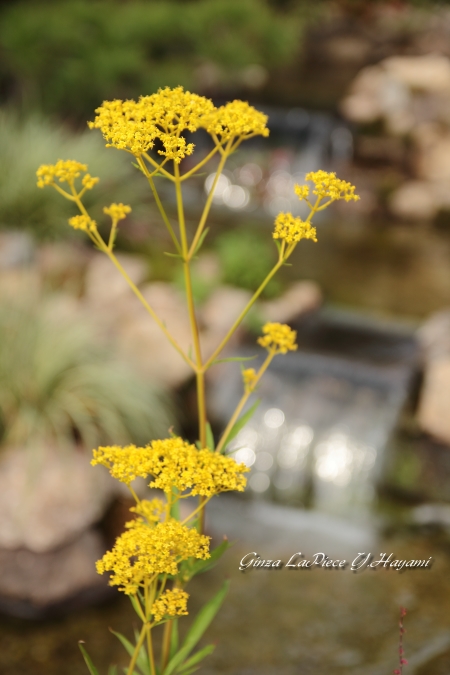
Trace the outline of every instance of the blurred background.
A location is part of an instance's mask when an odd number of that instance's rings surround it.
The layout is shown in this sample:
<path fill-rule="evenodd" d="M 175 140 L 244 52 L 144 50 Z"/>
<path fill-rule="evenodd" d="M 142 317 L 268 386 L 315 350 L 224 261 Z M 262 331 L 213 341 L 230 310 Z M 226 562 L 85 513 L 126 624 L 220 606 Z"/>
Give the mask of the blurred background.
<path fill-rule="evenodd" d="M 90 173 L 102 179 L 85 202 L 101 222 L 101 208 L 112 201 L 130 203 L 134 210 L 120 229 L 116 248 L 127 272 L 187 349 L 190 340 L 181 273 L 175 259 L 163 255 L 172 246 L 143 179 L 124 153 L 105 148 L 100 135 L 85 126 L 103 99 L 132 98 L 178 84 L 220 103 L 242 97 L 269 115 L 270 138 L 251 140 L 232 157 L 215 191 L 208 236 L 192 270 L 204 351 L 211 351 L 273 264 L 276 252 L 271 235 L 275 215 L 281 211 L 304 213 L 292 190 L 310 170 L 326 169 L 355 184 L 359 203 L 338 203 L 316 219 L 319 243 L 302 242 L 291 262 L 270 285 L 232 344 L 229 353 L 260 356 L 254 340 L 266 320 L 287 322 L 298 331 L 299 352 L 276 359 L 259 390 L 260 406 L 228 450 L 251 468 L 246 495 L 221 497 L 210 504 L 207 527 L 214 538 L 226 535 L 235 542 L 220 566 L 197 581 L 192 590 L 192 611 L 211 595 L 226 575 L 232 580 L 230 596 L 208 634 L 219 645 L 204 667 L 205 674 L 288 675 L 326 672 L 380 675 L 396 668 L 399 606 L 408 607 L 406 646 L 409 673 L 447 675 L 450 671 L 450 189 L 450 6 L 445 2 L 386 0 L 71 0 L 3 2 L 0 6 L 0 668 L 1 675 L 80 675 L 86 672 L 76 641 L 83 639 L 100 672 L 127 660 L 109 627 L 131 635 L 132 606 L 95 573 L 94 564 L 122 529 L 131 502 L 100 468 L 89 467 L 91 448 L 101 443 L 145 443 L 173 426 L 185 437 L 195 438 L 195 393 L 189 372 L 104 258 L 67 225 L 71 205 L 50 190 L 36 189 L 35 168 L 68 157 L 88 164 Z M 240 558 L 249 551 L 286 561 L 296 551 L 352 560 L 361 552 L 435 561 L 430 570 L 360 572 L 238 570 Z M 209 414 L 218 435 L 241 394 L 240 371 L 234 363 L 210 370 Z M 194 227 L 212 183 L 216 164 L 210 163 L 203 175 L 183 185 L 189 227 Z M 194 156 L 184 161 L 183 170 L 209 152 L 208 139 L 198 132 Z M 163 183 L 157 185 L 175 221 L 174 196 Z"/>

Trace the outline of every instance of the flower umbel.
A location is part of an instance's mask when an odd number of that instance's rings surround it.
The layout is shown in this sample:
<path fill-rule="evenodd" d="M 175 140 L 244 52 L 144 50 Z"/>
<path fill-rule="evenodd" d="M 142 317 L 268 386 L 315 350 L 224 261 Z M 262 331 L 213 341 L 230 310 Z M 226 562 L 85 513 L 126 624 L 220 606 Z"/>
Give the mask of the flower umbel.
<path fill-rule="evenodd" d="M 37 185 L 41 188 L 54 184 L 56 178 L 61 183 L 67 182 L 70 186 L 74 183 L 75 179 L 79 177 L 82 172 L 87 172 L 87 165 L 73 160 L 58 160 L 55 165 L 41 165 L 38 169 L 36 173 L 38 180 Z M 90 189 L 100 179 L 92 178 L 88 173 L 83 180 L 87 180 Z M 83 185 L 87 187 L 84 182 Z"/>
<path fill-rule="evenodd" d="M 269 136 L 269 130 L 266 125 L 268 119 L 267 115 L 257 110 L 246 102 L 238 100 L 235 100 L 217 109 L 208 116 L 205 120 L 204 125 L 208 133 L 217 135 L 222 143 L 235 137 L 244 138 L 256 135 Z"/>
<path fill-rule="evenodd" d="M 118 221 L 126 218 L 127 214 L 131 213 L 132 209 L 129 205 L 125 205 L 121 203 L 117 204 L 113 203 L 108 207 L 104 207 L 103 212 L 111 217 L 113 221 Z"/>
<path fill-rule="evenodd" d="M 273 233 L 273 238 L 282 240 L 289 244 L 296 243 L 303 239 L 310 239 L 317 243 L 316 228 L 311 226 L 309 222 L 302 221 L 300 217 L 295 217 L 290 213 L 280 213 L 275 220 L 275 229 Z"/>
<path fill-rule="evenodd" d="M 179 588 L 175 588 L 172 590 L 167 590 L 152 604 L 151 612 L 156 622 L 160 621 L 165 617 L 173 617 L 177 616 L 188 615 L 187 604 L 189 594 Z"/>
<path fill-rule="evenodd" d="M 194 529 L 188 527 L 173 519 L 158 524 L 154 527 L 149 527 L 139 519 L 131 522 L 128 529 L 118 537 L 112 550 L 107 552 L 96 564 L 97 571 L 100 575 L 106 572 L 113 572 L 109 583 L 113 586 L 117 585 L 121 591 L 127 594 L 135 594 L 145 581 L 159 574 L 178 574 L 178 563 L 189 558 L 209 559 L 209 537 L 200 534 Z"/>
<path fill-rule="evenodd" d="M 264 324 L 263 329 L 264 336 L 257 339 L 259 344 L 275 354 L 285 354 L 289 351 L 294 351 L 298 348 L 295 342 L 297 333 L 286 324 L 274 323 L 268 323 Z"/>
<path fill-rule="evenodd" d="M 257 374 L 253 368 L 252 368 L 242 370 L 242 375 L 244 387 L 245 392 L 249 392 L 253 391 L 257 378 Z"/>
<path fill-rule="evenodd" d="M 79 229 L 88 232 L 94 232 L 97 228 L 96 221 L 91 219 L 88 215 L 78 215 L 70 218 L 68 222 L 74 229 Z"/>
<path fill-rule="evenodd" d="M 312 181 L 314 184 L 313 194 L 320 198 L 328 197 L 333 201 L 339 200 L 352 201 L 356 201 L 361 198 L 355 194 L 355 186 L 348 182 L 337 178 L 335 172 L 318 171 L 309 173 L 304 177 L 308 181 Z M 308 186 L 295 186 L 295 192 L 300 199 L 305 198 L 304 188 Z"/>
<path fill-rule="evenodd" d="M 209 99 L 183 90 L 183 87 L 171 88 L 167 87 L 152 95 L 140 97 L 137 102 L 133 100 L 124 101 L 120 100 L 106 101 L 95 111 L 97 113 L 94 121 L 88 123 L 91 129 L 96 128 L 100 129 L 109 147 L 127 150 L 136 156 L 143 154 L 154 147 L 155 140 L 159 139 L 163 147 L 158 153 L 178 163 L 187 155 L 192 154 L 195 145 L 191 143 L 187 144 L 182 134 L 185 130 L 194 132 L 201 126 L 203 117 L 214 110 L 214 105 Z"/>
<path fill-rule="evenodd" d="M 162 440 L 156 440 L 146 447 L 127 446 L 123 448 L 118 446 L 101 447 L 94 451 L 93 465 L 102 464 L 108 468 L 112 476 L 129 485 L 138 476 L 145 478 L 149 476 L 153 478 L 149 484 L 150 487 L 160 489 L 167 493 L 171 493 L 173 488 L 193 496 L 198 495 L 208 497 L 221 492 L 232 490 L 244 491 L 246 480 L 243 474 L 249 470 L 244 464 L 237 464 L 234 459 L 212 452 L 208 449 L 199 449 L 180 438 L 176 437 Z"/>

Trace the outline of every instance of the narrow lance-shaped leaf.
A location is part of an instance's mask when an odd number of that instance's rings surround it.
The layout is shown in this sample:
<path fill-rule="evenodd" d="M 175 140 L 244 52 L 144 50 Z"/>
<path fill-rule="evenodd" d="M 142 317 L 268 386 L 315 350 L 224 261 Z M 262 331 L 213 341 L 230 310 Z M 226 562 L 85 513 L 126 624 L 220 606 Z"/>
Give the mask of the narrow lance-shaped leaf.
<path fill-rule="evenodd" d="M 242 357 L 228 357 L 221 359 L 215 360 L 212 365 L 229 362 L 243 362 L 253 360 L 258 357 L 255 354 L 254 356 Z"/>
<path fill-rule="evenodd" d="M 176 617 L 172 622 L 171 641 L 170 646 L 169 659 L 171 659 L 176 653 L 178 649 L 179 645 L 178 619 Z"/>
<path fill-rule="evenodd" d="M 224 442 L 223 447 L 225 449 L 228 443 L 236 437 L 239 432 L 251 418 L 255 412 L 261 401 L 257 399 L 247 412 L 242 415 L 236 422 L 228 434 Z"/>
<path fill-rule="evenodd" d="M 203 243 L 205 238 L 207 235 L 209 231 L 209 228 L 205 228 L 200 237 L 196 247 L 193 253 L 193 257 L 194 256 L 197 254 L 201 247 Z"/>
<path fill-rule="evenodd" d="M 148 661 L 144 647 L 141 647 L 136 663 L 136 664 L 141 671 L 143 675 L 147 675 L 148 669 Z M 110 628 L 110 632 L 116 636 L 120 641 L 131 658 L 134 654 L 135 648 L 129 640 L 124 636 L 120 633 L 115 631 Z"/>
<path fill-rule="evenodd" d="M 91 659 L 86 650 L 83 646 L 83 641 L 79 641 L 79 643 L 78 644 L 82 654 L 85 662 L 91 675 L 99 675 L 98 671 L 94 665 Z"/>
<path fill-rule="evenodd" d="M 206 425 L 206 440 L 207 448 L 214 452 L 215 449 L 215 444 L 214 437 L 212 431 L 211 426 L 209 422 L 207 422 Z"/>
<path fill-rule="evenodd" d="M 197 665 L 200 661 L 213 652 L 215 648 L 215 644 L 211 644 L 206 646 L 197 652 L 191 657 L 186 661 L 185 661 L 183 665 L 178 668 L 177 672 L 184 674 L 186 670 L 187 670 Z"/>
<path fill-rule="evenodd" d="M 220 558 L 224 553 L 231 545 L 226 538 L 216 548 L 211 551 L 210 556 L 207 560 L 196 560 L 192 565 L 189 571 L 189 579 L 196 575 L 207 571 L 215 566 Z"/>
<path fill-rule="evenodd" d="M 223 602 L 228 590 L 229 584 L 227 580 L 220 590 L 200 611 L 196 617 L 191 627 L 181 648 L 170 661 L 162 675 L 172 675 L 189 655 L 201 638 L 215 616 Z"/>

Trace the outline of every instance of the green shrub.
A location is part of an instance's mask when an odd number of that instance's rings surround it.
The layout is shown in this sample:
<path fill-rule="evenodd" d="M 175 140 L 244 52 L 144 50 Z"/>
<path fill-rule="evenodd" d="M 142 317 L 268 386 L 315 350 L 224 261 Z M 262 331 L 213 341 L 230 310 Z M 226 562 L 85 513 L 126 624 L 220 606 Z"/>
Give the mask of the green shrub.
<path fill-rule="evenodd" d="M 202 86 L 198 68 L 207 67 L 209 73 L 217 71 L 219 80 L 212 85 L 241 84 L 240 77 L 244 67 L 256 64 L 269 68 L 287 62 L 295 52 L 299 41 L 299 25 L 295 15 L 279 15 L 263 0 L 199 0 L 195 2 L 181 2 L 174 0 L 132 0 L 125 2 L 106 0 L 70 0 L 63 2 L 50 2 L 21 2 L 6 6 L 0 13 L 0 83 L 3 89 L 26 105 L 82 119 L 91 119 L 95 108 L 106 98 L 134 98 L 143 93 L 152 93 L 160 87 L 181 85 L 199 90 Z"/>
<path fill-rule="evenodd" d="M 268 241 L 253 231 L 240 229 L 223 233 L 216 239 L 216 248 L 222 267 L 222 279 L 225 283 L 251 290 L 258 287 L 270 271 L 273 266 L 277 256 L 277 250 L 272 241 Z M 265 290 L 266 297 L 277 295 L 281 289 L 281 283 L 277 280 L 272 280 Z"/>

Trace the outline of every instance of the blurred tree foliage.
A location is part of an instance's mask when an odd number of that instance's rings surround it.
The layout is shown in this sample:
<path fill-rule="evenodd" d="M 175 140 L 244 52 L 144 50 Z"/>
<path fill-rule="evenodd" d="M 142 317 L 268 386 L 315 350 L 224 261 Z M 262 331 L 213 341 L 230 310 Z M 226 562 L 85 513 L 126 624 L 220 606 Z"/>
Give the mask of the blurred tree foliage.
<path fill-rule="evenodd" d="M 177 0 L 68 0 L 24 1 L 0 6 L 0 88 L 4 98 L 43 110 L 79 119 L 92 118 L 93 110 L 106 98 L 132 98 L 155 91 L 158 87 L 182 85 L 212 95 L 226 92 L 229 87 L 256 86 L 252 79 L 256 71 L 244 69 L 255 65 L 268 69 L 290 61 L 297 50 L 301 33 L 301 11 L 279 12 L 264 0 L 196 0 L 190 2 Z"/>

